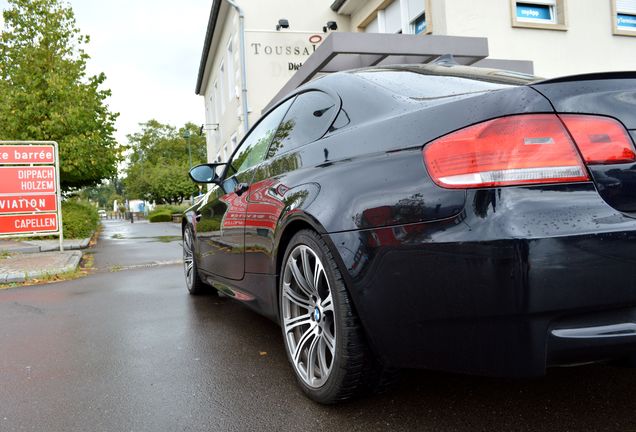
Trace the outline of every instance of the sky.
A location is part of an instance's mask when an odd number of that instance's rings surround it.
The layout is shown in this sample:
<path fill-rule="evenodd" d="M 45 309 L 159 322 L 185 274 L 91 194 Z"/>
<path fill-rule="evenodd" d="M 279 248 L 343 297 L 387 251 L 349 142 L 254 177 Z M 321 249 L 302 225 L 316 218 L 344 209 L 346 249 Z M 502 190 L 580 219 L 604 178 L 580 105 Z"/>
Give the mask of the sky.
<path fill-rule="evenodd" d="M 126 135 L 140 130 L 139 124 L 153 118 L 178 127 L 189 121 L 199 124 L 204 123 L 204 100 L 194 92 L 200 59 L 212 0 L 68 0 L 76 15 L 77 25 L 83 34 L 88 34 L 91 38 L 90 44 L 84 48 L 91 57 L 86 68 L 91 75 L 103 72 L 108 76 L 104 86 L 111 89 L 113 94 L 108 101 L 111 111 L 119 112 L 116 137 L 120 143 L 127 143 Z M 8 6 L 6 0 L 0 0 L 0 10 Z"/>

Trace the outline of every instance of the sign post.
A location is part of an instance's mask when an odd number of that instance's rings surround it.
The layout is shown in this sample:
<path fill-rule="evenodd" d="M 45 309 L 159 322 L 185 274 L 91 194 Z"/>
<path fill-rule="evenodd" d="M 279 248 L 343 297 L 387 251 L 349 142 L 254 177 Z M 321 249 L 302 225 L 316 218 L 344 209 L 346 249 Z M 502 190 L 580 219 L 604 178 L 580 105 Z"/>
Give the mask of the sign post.
<path fill-rule="evenodd" d="M 59 249 L 63 251 L 63 238 L 59 160 L 59 148 L 57 143 L 52 141 L 0 141 L 0 238 L 9 237 L 28 237 L 57 235 L 59 239 Z"/>

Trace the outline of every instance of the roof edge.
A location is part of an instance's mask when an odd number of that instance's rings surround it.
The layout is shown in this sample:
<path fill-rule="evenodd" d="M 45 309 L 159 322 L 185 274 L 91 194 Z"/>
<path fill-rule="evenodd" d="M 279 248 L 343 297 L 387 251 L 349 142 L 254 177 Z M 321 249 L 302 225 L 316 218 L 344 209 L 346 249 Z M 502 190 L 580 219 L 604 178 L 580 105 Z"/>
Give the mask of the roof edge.
<path fill-rule="evenodd" d="M 201 95 L 201 88 L 203 83 L 203 79 L 211 45 L 213 36 L 214 34 L 222 0 L 214 0 L 211 9 L 202 52 L 195 91 L 195 95 Z"/>

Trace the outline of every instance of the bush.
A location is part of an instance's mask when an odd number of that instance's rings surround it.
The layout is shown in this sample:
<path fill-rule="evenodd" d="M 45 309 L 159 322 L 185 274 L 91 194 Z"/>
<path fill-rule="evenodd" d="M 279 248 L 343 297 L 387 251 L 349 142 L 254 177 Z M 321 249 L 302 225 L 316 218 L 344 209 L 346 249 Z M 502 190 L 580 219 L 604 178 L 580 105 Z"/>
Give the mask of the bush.
<path fill-rule="evenodd" d="M 172 221 L 172 214 L 182 214 L 187 208 L 186 206 L 166 205 L 158 205 L 149 213 L 148 218 L 149 222 L 167 222 Z"/>
<path fill-rule="evenodd" d="M 149 214 L 148 218 L 149 222 L 153 223 L 158 222 L 168 222 L 172 221 L 172 212 L 171 212 L 164 210 L 158 212 L 154 211 Z"/>
<path fill-rule="evenodd" d="M 62 203 L 63 231 L 64 237 L 74 239 L 90 237 L 97 228 L 99 224 L 100 219 L 96 208 L 89 203 L 76 200 L 67 200 Z"/>

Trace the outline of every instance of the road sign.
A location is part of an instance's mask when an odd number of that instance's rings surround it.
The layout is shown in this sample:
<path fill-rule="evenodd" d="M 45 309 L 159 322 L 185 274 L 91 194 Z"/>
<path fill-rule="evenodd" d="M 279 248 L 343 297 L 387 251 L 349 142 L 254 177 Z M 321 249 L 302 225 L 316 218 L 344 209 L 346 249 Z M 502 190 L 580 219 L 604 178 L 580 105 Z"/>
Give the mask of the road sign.
<path fill-rule="evenodd" d="M 34 145 L 30 146 L 18 145 L 6 145 L 4 146 L 0 146 L 0 164 L 55 164 L 55 150 L 53 145 Z"/>
<path fill-rule="evenodd" d="M 0 167 L 0 194 L 15 194 L 44 193 L 56 193 L 55 170 L 54 166 L 24 166 L 18 167 L 14 166 L 8 167 Z"/>
<path fill-rule="evenodd" d="M 17 236 L 59 235 L 60 250 L 63 250 L 62 215 L 60 206 L 61 198 L 59 175 L 59 154 L 57 142 L 34 142 L 0 141 L 0 237 Z"/>
<path fill-rule="evenodd" d="M 48 214 L 31 214 L 9 215 L 0 215 L 0 232 L 22 233 L 43 232 L 49 233 L 58 231 L 58 219 L 56 213 L 50 213 Z"/>
<path fill-rule="evenodd" d="M 57 211 L 57 198 L 55 194 L 40 194 L 36 195 L 16 195 L 0 196 L 0 214 L 20 213 L 31 212 L 52 212 Z"/>

